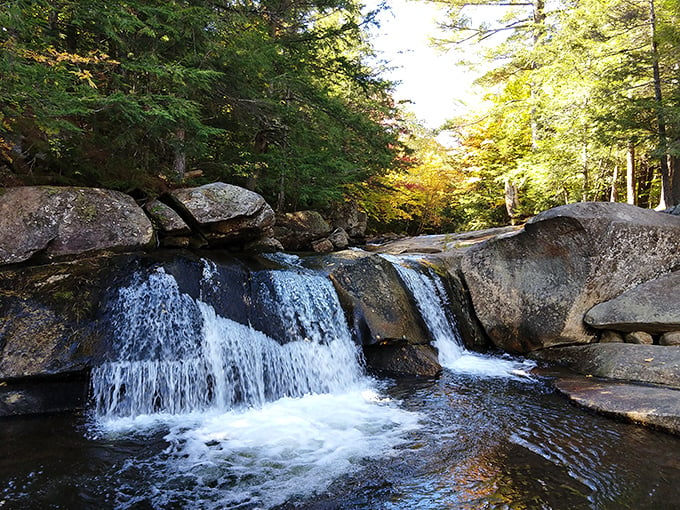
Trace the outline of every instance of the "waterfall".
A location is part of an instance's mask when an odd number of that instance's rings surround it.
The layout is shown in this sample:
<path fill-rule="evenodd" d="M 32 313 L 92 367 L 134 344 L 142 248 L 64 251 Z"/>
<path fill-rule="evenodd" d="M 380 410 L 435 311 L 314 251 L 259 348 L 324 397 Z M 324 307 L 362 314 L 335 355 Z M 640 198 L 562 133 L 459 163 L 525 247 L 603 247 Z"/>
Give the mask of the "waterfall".
<path fill-rule="evenodd" d="M 260 271 L 253 274 L 252 294 L 245 288 L 240 299 L 260 301 L 270 319 L 287 325 L 282 342 L 252 327 L 219 315 L 211 305 L 181 292 L 175 278 L 159 267 L 147 276 L 139 275 L 131 285 L 121 289 L 112 307 L 111 324 L 116 336 L 113 342 L 115 358 L 95 368 L 92 374 L 92 386 L 96 415 L 102 417 L 132 417 L 145 414 L 177 414 L 258 406 L 280 398 L 346 390 L 358 381 L 362 374 L 358 350 L 353 341 L 337 297 L 329 279 L 309 271 L 303 275 L 291 270 Z M 205 261 L 202 286 L 216 286 L 219 281 L 215 265 Z"/>
<path fill-rule="evenodd" d="M 440 365 L 456 372 L 491 377 L 528 377 L 528 371 L 535 367 L 534 362 L 480 355 L 466 350 L 460 335 L 455 317 L 452 315 L 446 291 L 439 275 L 431 269 L 410 258 L 404 258 L 383 254 L 382 257 L 392 263 L 400 278 L 411 294 L 432 338 L 432 345 L 437 349 Z"/>
<path fill-rule="evenodd" d="M 409 262 L 390 255 L 383 255 L 383 257 L 392 263 L 400 278 L 414 298 L 417 307 L 427 327 L 432 338 L 432 345 L 438 349 L 440 363 L 445 366 L 452 364 L 464 354 L 463 344 L 455 318 L 451 313 L 447 293 L 440 278 L 431 268 L 425 267 L 415 269 L 404 264 Z"/>

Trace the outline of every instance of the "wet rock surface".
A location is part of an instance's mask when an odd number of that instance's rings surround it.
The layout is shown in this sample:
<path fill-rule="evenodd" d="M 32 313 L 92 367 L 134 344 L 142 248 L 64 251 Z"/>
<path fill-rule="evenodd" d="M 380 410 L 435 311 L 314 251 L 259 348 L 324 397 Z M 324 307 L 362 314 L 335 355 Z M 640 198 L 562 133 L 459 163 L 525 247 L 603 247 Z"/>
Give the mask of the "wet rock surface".
<path fill-rule="evenodd" d="M 667 432 L 680 435 L 680 390 L 664 387 L 643 385 L 580 377 L 558 379 L 555 383 L 555 387 L 577 404 L 584 407 L 603 414 L 663 430 Z"/>
<path fill-rule="evenodd" d="M 400 342 L 404 341 L 409 344 L 427 344 L 429 340 L 425 326 L 416 309 L 412 299 L 406 292 L 396 272 L 391 263 L 377 256 L 360 258 L 351 264 L 342 264 L 331 272 L 330 276 L 335 286 L 342 304 L 350 318 L 350 323 L 362 345 Z"/>

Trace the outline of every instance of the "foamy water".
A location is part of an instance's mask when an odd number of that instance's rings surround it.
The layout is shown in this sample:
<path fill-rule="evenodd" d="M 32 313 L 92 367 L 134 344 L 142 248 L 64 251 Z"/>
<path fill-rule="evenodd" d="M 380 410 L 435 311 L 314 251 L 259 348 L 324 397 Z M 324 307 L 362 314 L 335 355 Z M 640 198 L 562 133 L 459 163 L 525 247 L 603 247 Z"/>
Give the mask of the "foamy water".
<path fill-rule="evenodd" d="M 412 257 L 398 257 L 390 255 L 383 255 L 384 258 L 392 263 L 401 279 L 412 295 L 432 338 L 432 344 L 437 350 L 441 366 L 454 372 L 482 377 L 507 378 L 530 378 L 529 372 L 536 366 L 534 362 L 527 360 L 518 360 L 507 357 L 488 356 L 470 351 L 464 348 L 455 317 L 451 313 L 446 290 L 440 278 L 431 268 L 419 267 L 419 262 Z"/>

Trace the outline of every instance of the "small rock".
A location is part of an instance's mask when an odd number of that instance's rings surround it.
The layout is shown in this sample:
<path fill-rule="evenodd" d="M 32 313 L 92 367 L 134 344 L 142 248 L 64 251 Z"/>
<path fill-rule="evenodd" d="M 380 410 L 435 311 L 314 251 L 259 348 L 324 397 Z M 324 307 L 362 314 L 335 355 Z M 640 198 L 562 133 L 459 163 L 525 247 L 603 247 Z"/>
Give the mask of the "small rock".
<path fill-rule="evenodd" d="M 258 253 L 271 253 L 281 251 L 285 250 L 284 249 L 280 242 L 276 239 L 272 237 L 264 237 L 254 241 L 247 243 L 244 247 L 244 251 Z"/>
<path fill-rule="evenodd" d="M 632 332 L 625 335 L 625 342 L 630 344 L 653 345 L 653 339 L 652 335 L 646 332 L 638 331 L 636 332 Z"/>
<path fill-rule="evenodd" d="M 680 346 L 680 331 L 675 331 L 669 332 L 663 334 L 660 339 L 659 344 L 665 346 Z"/>
<path fill-rule="evenodd" d="M 334 251 L 334 245 L 328 238 L 312 242 L 312 248 L 314 252 L 319 253 L 328 253 Z"/>
<path fill-rule="evenodd" d="M 341 228 L 337 228 L 330 234 L 328 238 L 333 245 L 335 249 L 340 250 L 346 249 L 349 245 L 349 237 L 346 231 Z"/>
<path fill-rule="evenodd" d="M 624 338 L 620 333 L 613 331 L 609 330 L 605 330 L 602 334 L 600 338 L 600 343 L 624 343 Z"/>
<path fill-rule="evenodd" d="M 191 233 L 191 229 L 174 209 L 158 200 L 154 200 L 145 205 L 144 209 L 151 218 L 154 223 L 159 227 L 162 233 L 166 235 L 183 236 Z"/>

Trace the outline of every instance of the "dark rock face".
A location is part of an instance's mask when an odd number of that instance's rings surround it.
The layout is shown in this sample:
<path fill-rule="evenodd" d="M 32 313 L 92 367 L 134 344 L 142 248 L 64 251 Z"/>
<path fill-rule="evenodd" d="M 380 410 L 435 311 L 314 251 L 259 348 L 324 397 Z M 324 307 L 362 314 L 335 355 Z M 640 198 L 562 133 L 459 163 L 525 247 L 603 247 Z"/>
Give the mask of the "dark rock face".
<path fill-rule="evenodd" d="M 614 298 L 626 290 L 674 269 L 680 266 L 680 253 L 677 249 L 677 240 L 680 235 L 680 218 L 619 203 L 580 203 L 556 208 L 540 214 L 518 233 L 498 237 L 470 248 L 462 258 L 462 271 L 469 288 L 476 313 L 495 346 L 507 351 L 524 353 L 546 347 L 567 344 L 593 342 L 597 335 L 582 322 L 586 312 L 596 304 Z"/>
<path fill-rule="evenodd" d="M 64 188 L 39 186 L 11 188 L 4 191 L 0 197 L 0 264 L 8 264 L 26 261 L 38 255 L 49 261 L 74 255 L 105 250 L 123 251 L 148 248 L 153 242 L 154 234 L 151 222 L 130 196 L 116 191 L 90 188 Z"/>
<path fill-rule="evenodd" d="M 650 333 L 660 333 L 680 330 L 680 296 L 677 291 L 680 287 L 680 271 L 668 274 L 642 284 L 625 292 L 612 300 L 596 305 L 588 311 L 585 317 L 586 323 L 598 329 L 608 329 L 625 332 L 644 331 Z"/>
<path fill-rule="evenodd" d="M 330 275 L 345 310 L 349 311 L 350 321 L 362 345 L 401 343 L 414 344 L 429 344 L 427 331 L 411 299 L 405 290 L 393 266 L 381 257 L 372 256 L 359 259 L 356 263 L 338 266 Z"/>
<path fill-rule="evenodd" d="M 404 343 L 391 345 L 371 346 L 364 348 L 364 353 L 368 367 L 377 374 L 392 376 L 410 376 L 415 375 L 429 377 L 433 377 L 439 374 L 442 370 L 436 350 L 431 345 L 411 345 Z"/>
<path fill-rule="evenodd" d="M 172 191 L 169 196 L 175 207 L 186 218 L 191 218 L 190 221 L 211 244 L 221 244 L 238 241 L 250 241 L 262 237 L 263 232 L 274 224 L 275 218 L 274 212 L 260 195 L 240 187 L 218 182 L 194 188 L 188 188 Z"/>
<path fill-rule="evenodd" d="M 0 326 L 0 379 L 6 379 L 71 373 L 88 369 L 94 361 L 104 355 L 98 320 L 101 302 L 104 298 L 109 273 L 118 265 L 115 259 L 99 258 L 15 270 L 6 270 L 0 273 L 0 312 L 2 319 Z"/>
<path fill-rule="evenodd" d="M 286 250 L 295 251 L 311 251 L 316 241 L 323 241 L 331 231 L 331 227 L 317 211 L 298 211 L 297 212 L 278 214 L 276 217 L 276 224 L 274 227 L 274 237 L 279 240 Z M 319 249 L 318 252 L 332 251 L 333 245 L 331 244 L 329 250 L 327 244 L 325 249 Z"/>

